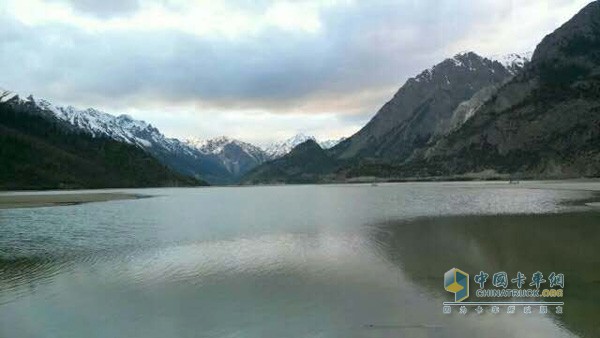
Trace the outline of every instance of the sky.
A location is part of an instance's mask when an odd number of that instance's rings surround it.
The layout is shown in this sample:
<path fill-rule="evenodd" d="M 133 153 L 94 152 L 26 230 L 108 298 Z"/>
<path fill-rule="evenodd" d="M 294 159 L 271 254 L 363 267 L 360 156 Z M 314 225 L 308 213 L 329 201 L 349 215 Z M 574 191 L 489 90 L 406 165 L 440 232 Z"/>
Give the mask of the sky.
<path fill-rule="evenodd" d="M 231 1 L 201 0 L 2 0 L 0 6 L 0 87 L 21 94 L 47 99 L 54 103 L 82 108 L 93 107 L 115 115 L 126 114 L 153 124 L 169 137 L 202 139 L 225 135 L 261 145 L 286 138 L 300 132 L 313 135 L 322 140 L 349 136 L 361 128 L 407 79 L 459 52 L 472 51 L 484 56 L 533 51 L 539 41 L 583 8 L 590 0 L 480 0 L 476 1 L 440 0 L 373 0 L 287 1 L 247 0 Z"/>

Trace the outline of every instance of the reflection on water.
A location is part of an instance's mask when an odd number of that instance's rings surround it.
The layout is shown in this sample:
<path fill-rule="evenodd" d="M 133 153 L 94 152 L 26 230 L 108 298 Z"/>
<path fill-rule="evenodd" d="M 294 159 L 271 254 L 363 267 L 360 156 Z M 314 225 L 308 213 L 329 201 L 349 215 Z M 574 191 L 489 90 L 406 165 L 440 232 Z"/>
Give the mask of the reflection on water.
<path fill-rule="evenodd" d="M 63 272 L 69 263 L 49 259 L 31 258 L 17 258 L 19 259 L 0 260 L 0 294 L 6 297 L 0 297 L 0 304 L 5 303 L 27 294 L 35 291 L 38 286 L 50 281 L 56 275 Z"/>
<path fill-rule="evenodd" d="M 554 319 L 565 324 L 569 330 L 583 336 L 592 337 L 600 336 L 600 326 L 597 319 L 600 314 L 600 248 L 597 243 L 600 238 L 600 218 L 598 213 L 568 213 L 556 215 L 505 215 L 425 218 L 410 222 L 390 223 L 375 227 L 372 236 L 382 253 L 401 268 L 413 282 L 426 288 L 429 293 L 443 299 L 449 298 L 441 286 L 440 276 L 451 267 L 455 266 L 474 273 L 480 271 L 504 271 L 513 276 L 518 272 L 553 271 L 562 272 L 566 275 L 565 302 L 565 311 L 563 315 L 557 315 Z"/>
<path fill-rule="evenodd" d="M 518 189 L 489 186 L 442 184 L 394 184 L 377 186 L 312 186 L 214 189 L 161 189 L 154 191 L 161 197 L 132 201 L 122 201 L 55 208 L 7 210 L 0 212 L 0 337 L 399 337 L 516 337 L 527 336 L 562 337 L 599 335 L 597 322 L 600 274 L 598 212 L 572 212 L 578 208 L 563 202 L 592 197 L 588 192 Z M 450 297 L 442 288 L 442 274 L 454 265 L 468 271 L 559 271 L 566 274 L 565 313 L 561 316 L 443 316 L 440 303 Z"/>

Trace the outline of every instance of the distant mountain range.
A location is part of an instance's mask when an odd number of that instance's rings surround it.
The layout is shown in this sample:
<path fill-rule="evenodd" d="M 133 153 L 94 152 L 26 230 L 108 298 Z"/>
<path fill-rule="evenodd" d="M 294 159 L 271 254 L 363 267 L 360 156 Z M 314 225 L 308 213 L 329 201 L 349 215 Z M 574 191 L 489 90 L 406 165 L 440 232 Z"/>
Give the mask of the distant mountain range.
<path fill-rule="evenodd" d="M 244 179 L 244 183 L 282 183 L 333 182 L 369 179 L 401 180 L 408 179 L 505 178 L 512 177 L 535 178 L 554 178 L 600 176 L 600 3 L 596 1 L 589 4 L 573 18 L 544 39 L 537 47 L 529 63 L 527 55 L 513 55 L 492 59 L 482 57 L 472 52 L 461 53 L 409 79 L 360 131 L 327 151 L 309 140 L 277 161 L 268 162 L 252 170 Z"/>
<path fill-rule="evenodd" d="M 269 158 L 270 159 L 274 159 L 279 158 L 289 153 L 296 146 L 309 140 L 313 140 L 319 144 L 322 148 L 327 149 L 331 148 L 336 145 L 340 142 L 346 138 L 342 138 L 334 140 L 317 141 L 317 139 L 313 136 L 306 135 L 301 133 L 295 135 L 290 138 L 280 142 L 275 142 L 270 144 L 266 146 L 264 150 Z"/>
<path fill-rule="evenodd" d="M 17 96 L 10 97 L 5 91 L 0 102 L 0 185 L 0 189 L 61 189 L 127 187 L 186 186 L 204 185 L 205 182 L 173 172 L 150 155 L 135 145 L 100 135 L 94 136 L 66 122 L 47 110 L 37 105 L 32 99 L 22 100 Z"/>
<path fill-rule="evenodd" d="M 57 106 L 44 99 L 37 99 L 30 95 L 25 100 L 13 95 L 11 102 L 21 106 L 25 105 L 36 111 L 45 112 L 45 116 L 53 116 L 62 121 L 95 138 L 105 137 L 140 148 L 154 157 L 173 170 L 183 175 L 197 178 L 215 184 L 227 184 L 236 183 L 242 176 L 255 167 L 267 161 L 275 159 L 288 153 L 292 148 L 305 141 L 314 137 L 301 134 L 296 135 L 286 140 L 271 144 L 264 150 L 249 143 L 230 138 L 224 136 L 208 140 L 194 139 L 181 140 L 174 138 L 165 137 L 157 128 L 144 121 L 134 119 L 127 115 L 112 115 L 92 108 L 80 109 L 70 106 Z M 329 140 L 322 143 L 324 147 L 330 147 L 336 144 L 336 141 Z"/>
<path fill-rule="evenodd" d="M 261 149 L 251 144 L 223 136 L 213 139 L 206 140 L 194 139 L 189 139 L 184 141 L 187 145 L 200 152 L 203 157 L 212 157 L 218 160 L 219 164 L 226 169 L 226 177 L 229 181 L 225 183 L 231 183 L 253 168 L 269 160 L 269 156 Z"/>
<path fill-rule="evenodd" d="M 93 137 L 106 137 L 121 142 L 139 147 L 173 170 L 183 175 L 205 180 L 213 184 L 228 183 L 231 175 L 218 156 L 208 153 L 204 153 L 193 147 L 177 139 L 165 137 L 158 129 L 144 121 L 136 120 L 127 115 L 116 116 L 91 108 L 82 110 L 70 106 L 64 107 L 54 105 L 47 101 L 29 96 L 25 101 L 31 106 L 48 113 Z"/>

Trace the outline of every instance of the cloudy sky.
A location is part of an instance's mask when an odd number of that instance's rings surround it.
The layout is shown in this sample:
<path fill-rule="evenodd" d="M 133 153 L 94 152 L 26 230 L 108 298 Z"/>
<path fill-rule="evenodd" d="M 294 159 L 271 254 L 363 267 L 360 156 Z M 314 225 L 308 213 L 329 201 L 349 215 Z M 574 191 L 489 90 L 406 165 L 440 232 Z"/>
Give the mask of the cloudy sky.
<path fill-rule="evenodd" d="M 425 0 L 362 1 L 342 0 L 275 1 L 157 0 L 1 0 L 0 5 L 0 87 L 80 108 L 94 107 L 113 114 L 125 113 L 152 123 L 169 136 L 206 138 L 226 135 L 261 144 L 302 132 L 315 135 L 320 139 L 336 138 L 354 133 L 387 101 L 406 79 L 458 52 L 472 50 L 484 56 L 533 50 L 537 42 L 580 10 L 590 0 L 479 0 L 475 1 Z"/>

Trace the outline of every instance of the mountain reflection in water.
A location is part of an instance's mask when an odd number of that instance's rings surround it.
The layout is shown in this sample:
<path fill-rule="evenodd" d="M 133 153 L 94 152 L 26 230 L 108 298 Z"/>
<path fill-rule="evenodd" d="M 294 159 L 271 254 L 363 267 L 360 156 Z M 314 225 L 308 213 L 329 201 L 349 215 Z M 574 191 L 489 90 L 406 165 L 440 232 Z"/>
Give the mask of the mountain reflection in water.
<path fill-rule="evenodd" d="M 442 302 L 453 300 L 443 288 L 441 276 L 452 267 L 457 267 L 471 274 L 471 289 L 478 287 L 472 281 L 473 275 L 481 270 L 490 274 L 489 286 L 493 272 L 504 271 L 513 277 L 519 271 L 525 273 L 529 282 L 532 272 L 543 271 L 546 277 L 550 272 L 565 273 L 564 313 L 560 316 L 548 311 L 557 325 L 563 325 L 573 333 L 587 337 L 600 337 L 600 325 L 598 321 L 600 293 L 600 215 L 596 212 L 555 214 L 551 215 L 515 215 L 424 217 L 416 220 L 374 225 L 371 236 L 381 254 L 400 267 L 409 279 Z M 558 301 L 547 297 L 545 301 Z"/>

